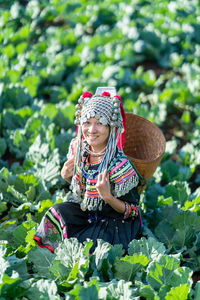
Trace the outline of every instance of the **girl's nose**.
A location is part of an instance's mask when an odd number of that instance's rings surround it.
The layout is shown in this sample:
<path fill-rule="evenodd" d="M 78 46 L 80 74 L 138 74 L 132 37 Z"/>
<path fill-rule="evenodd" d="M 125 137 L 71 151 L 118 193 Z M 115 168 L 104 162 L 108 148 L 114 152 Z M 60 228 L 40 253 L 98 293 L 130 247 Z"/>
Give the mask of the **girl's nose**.
<path fill-rule="evenodd" d="M 96 125 L 95 124 L 91 124 L 89 127 L 88 131 L 91 133 L 95 133 L 96 131 Z"/>

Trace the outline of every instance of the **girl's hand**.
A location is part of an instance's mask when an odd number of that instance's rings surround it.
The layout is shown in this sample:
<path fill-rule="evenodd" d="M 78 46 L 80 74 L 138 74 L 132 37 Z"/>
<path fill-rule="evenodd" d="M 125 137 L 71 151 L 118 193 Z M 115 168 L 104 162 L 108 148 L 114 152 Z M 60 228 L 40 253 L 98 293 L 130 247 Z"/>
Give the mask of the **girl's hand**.
<path fill-rule="evenodd" d="M 111 192 L 109 177 L 109 174 L 107 174 L 107 168 L 105 171 L 99 174 L 96 185 L 97 190 L 100 196 L 105 202 L 110 202 L 108 201 L 114 197 L 112 195 Z"/>
<path fill-rule="evenodd" d="M 63 167 L 61 171 L 61 175 L 63 179 L 69 182 L 71 182 L 71 179 L 73 175 L 75 161 L 75 157 L 73 155 L 70 159 L 65 162 Z"/>

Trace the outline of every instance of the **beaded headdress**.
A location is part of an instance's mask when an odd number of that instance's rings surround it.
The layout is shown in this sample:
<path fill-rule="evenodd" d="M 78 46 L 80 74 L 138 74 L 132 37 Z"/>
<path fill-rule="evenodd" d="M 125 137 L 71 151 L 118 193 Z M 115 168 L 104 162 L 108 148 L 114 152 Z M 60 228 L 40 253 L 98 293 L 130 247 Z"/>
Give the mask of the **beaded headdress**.
<path fill-rule="evenodd" d="M 104 125 L 108 125 L 112 128 L 117 128 L 120 134 L 118 142 L 118 146 L 119 146 L 121 150 L 124 146 L 125 141 L 126 121 L 126 117 L 122 105 L 121 97 L 117 95 L 113 96 L 108 92 L 104 91 L 103 93 L 99 94 L 92 95 L 92 93 L 88 92 L 84 92 L 81 97 L 80 97 L 76 106 L 77 112 L 76 110 L 76 114 L 75 125 L 81 125 L 86 122 L 90 118 L 94 118 L 98 119 L 100 123 Z M 97 89 L 102 89 L 101 87 Z"/>
<path fill-rule="evenodd" d="M 123 131 L 123 121 L 120 112 L 120 101 L 117 96 L 112 98 L 109 93 L 105 92 L 101 95 L 98 95 L 90 96 L 91 94 L 87 92 L 82 94 L 82 96 L 79 100 L 79 104 L 76 106 L 77 110 L 76 115 L 76 119 L 75 123 L 78 125 L 82 125 L 84 123 L 90 118 L 94 118 L 98 119 L 101 124 L 105 125 L 109 125 L 112 127 L 116 127 L 120 128 L 121 131 Z"/>

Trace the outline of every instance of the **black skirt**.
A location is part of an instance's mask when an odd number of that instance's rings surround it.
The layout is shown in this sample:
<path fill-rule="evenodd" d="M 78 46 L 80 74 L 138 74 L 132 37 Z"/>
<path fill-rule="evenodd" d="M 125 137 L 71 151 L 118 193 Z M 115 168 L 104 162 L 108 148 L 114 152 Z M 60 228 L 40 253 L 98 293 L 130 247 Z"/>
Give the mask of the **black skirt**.
<path fill-rule="evenodd" d="M 122 244 L 126 252 L 128 248 L 128 245 L 132 240 L 140 237 L 142 224 L 141 216 L 139 208 L 137 209 L 134 217 L 132 216 L 128 218 L 124 219 L 124 215 L 115 211 L 112 207 L 107 204 L 103 205 L 102 211 L 83 211 L 78 203 L 70 202 L 64 202 L 53 206 L 46 212 L 40 224 L 34 237 L 40 247 L 47 247 L 52 253 L 60 243 L 67 238 L 75 237 L 81 242 L 83 242 L 90 238 L 93 242 L 93 247 L 91 248 L 91 252 L 94 250 L 98 239 L 101 239 L 113 245 L 118 244 Z M 126 195 L 119 198 L 121 200 L 138 205 L 139 197 L 136 187 Z"/>

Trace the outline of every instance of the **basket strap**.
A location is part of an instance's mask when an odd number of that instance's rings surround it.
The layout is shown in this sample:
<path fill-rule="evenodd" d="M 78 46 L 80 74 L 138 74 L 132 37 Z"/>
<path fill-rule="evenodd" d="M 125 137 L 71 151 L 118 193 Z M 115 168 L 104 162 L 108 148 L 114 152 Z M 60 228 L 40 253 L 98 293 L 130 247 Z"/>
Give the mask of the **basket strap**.
<path fill-rule="evenodd" d="M 140 183 L 141 186 L 145 186 L 146 184 L 147 183 L 151 181 L 151 179 L 147 179 L 141 175 L 132 161 L 128 158 L 129 160 L 136 172 L 139 177 L 140 181 L 141 185 Z M 146 180 L 146 183 L 145 182 Z"/>

